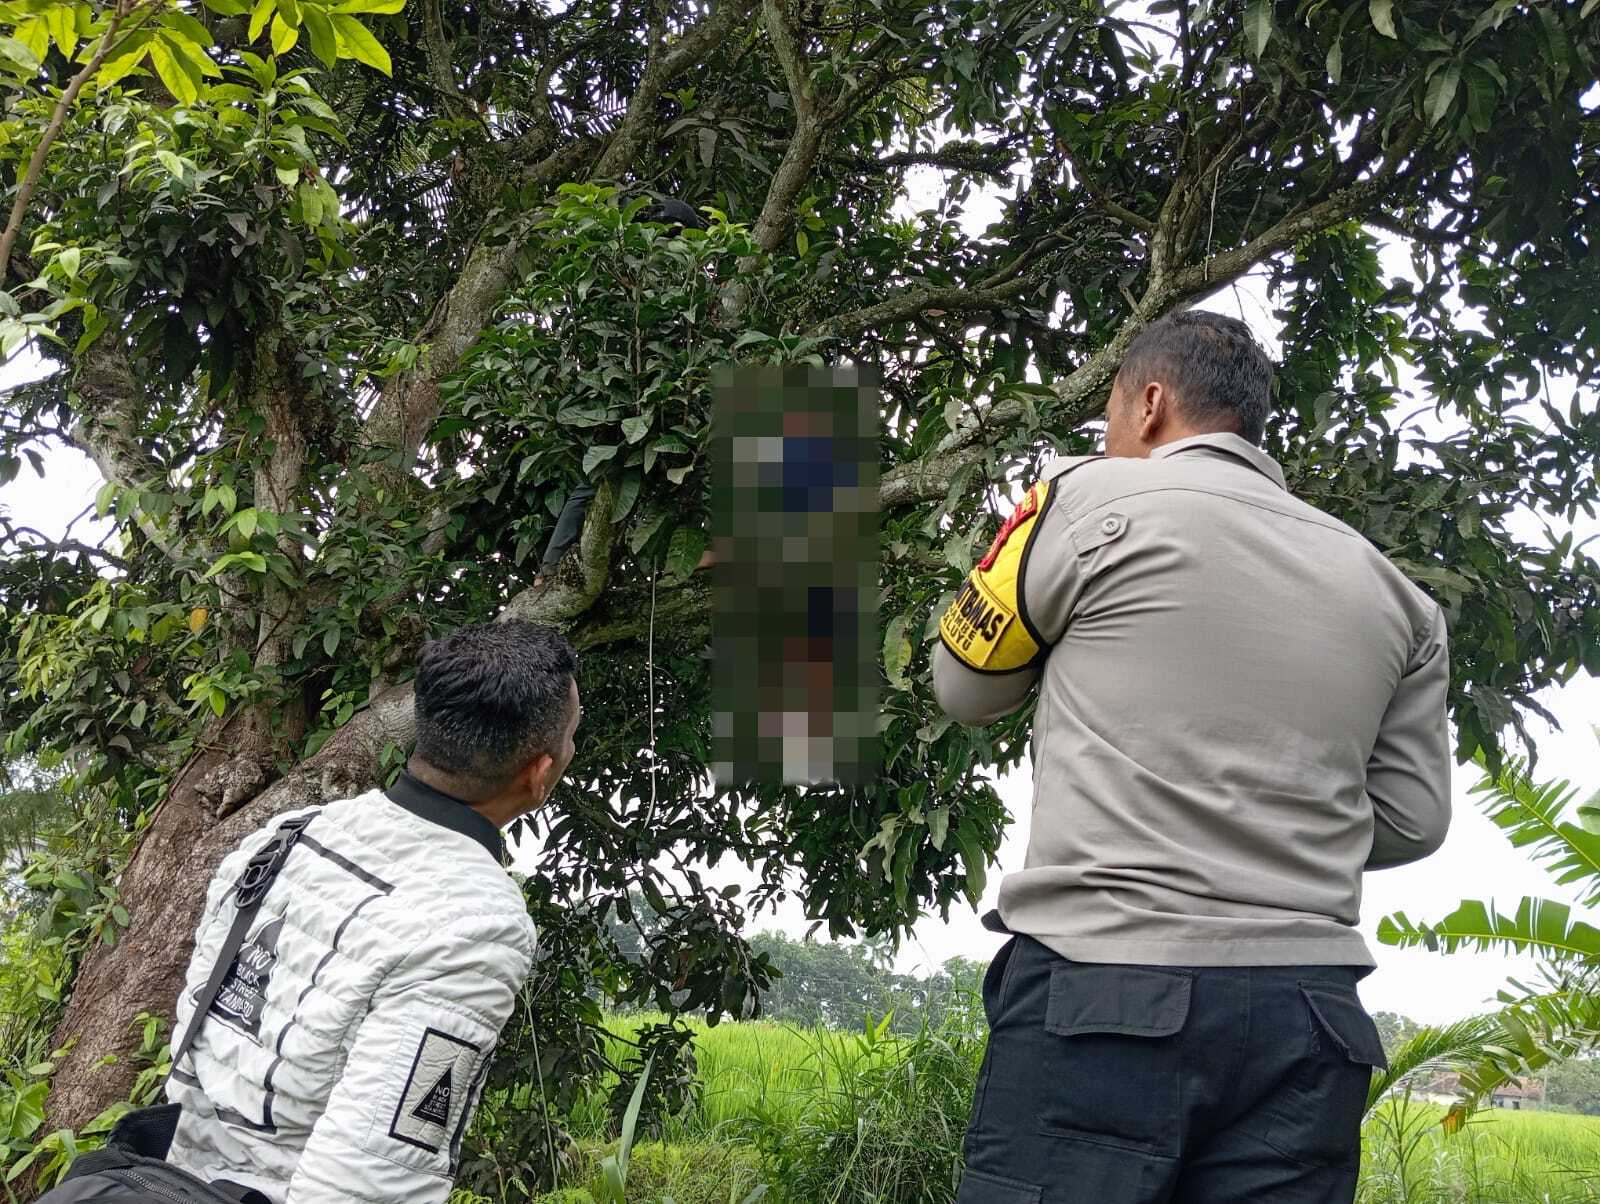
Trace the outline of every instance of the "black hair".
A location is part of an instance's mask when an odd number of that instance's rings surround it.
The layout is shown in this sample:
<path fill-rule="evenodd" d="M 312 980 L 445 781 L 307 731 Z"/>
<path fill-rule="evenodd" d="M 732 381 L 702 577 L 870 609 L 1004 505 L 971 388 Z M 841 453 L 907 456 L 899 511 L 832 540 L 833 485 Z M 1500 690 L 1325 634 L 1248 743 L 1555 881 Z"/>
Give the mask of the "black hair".
<path fill-rule="evenodd" d="M 1171 314 L 1147 326 L 1131 342 L 1117 376 L 1130 393 L 1155 380 L 1171 388 L 1186 419 L 1200 428 L 1215 430 L 1232 429 L 1253 444 L 1260 444 L 1271 407 L 1272 364 L 1243 321 L 1206 311 L 1190 310 Z"/>
<path fill-rule="evenodd" d="M 558 758 L 570 712 L 570 683 L 576 674 L 577 656 L 567 639 L 552 628 L 519 620 L 466 627 L 424 645 L 415 681 L 416 756 L 434 768 L 492 790 L 502 787 L 524 766 L 546 752 Z"/>

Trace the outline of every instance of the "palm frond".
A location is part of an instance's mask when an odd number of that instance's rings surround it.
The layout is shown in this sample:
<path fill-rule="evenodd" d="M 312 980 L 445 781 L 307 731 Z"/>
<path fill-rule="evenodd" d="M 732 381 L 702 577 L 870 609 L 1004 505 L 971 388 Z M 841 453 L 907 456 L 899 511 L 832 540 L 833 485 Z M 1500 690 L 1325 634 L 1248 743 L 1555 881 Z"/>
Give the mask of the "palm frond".
<path fill-rule="evenodd" d="M 1600 902 L 1600 832 L 1578 823 L 1563 822 L 1562 815 L 1578 796 L 1578 790 L 1565 780 L 1537 784 L 1529 775 L 1525 761 L 1510 758 L 1497 775 L 1484 778 L 1471 792 L 1482 797 L 1487 815 L 1505 833 L 1513 847 L 1529 849 L 1533 860 L 1540 863 L 1561 885 L 1579 884 L 1582 903 L 1592 906 Z M 1580 815 L 1597 805 L 1599 793 L 1579 809 Z"/>
<path fill-rule="evenodd" d="M 1465 1019 L 1450 1025 L 1424 1028 L 1390 1055 L 1388 1068 L 1373 1077 L 1365 1110 L 1369 1112 L 1386 1095 L 1398 1087 L 1424 1081 L 1441 1072 L 1464 1072 L 1482 1062 L 1486 1044 L 1498 1037 L 1499 1029 L 1493 1014 Z"/>
<path fill-rule="evenodd" d="M 1600 995 L 1582 983 L 1569 988 L 1523 996 L 1513 1000 L 1491 1018 L 1496 1030 L 1483 1044 L 1480 1052 L 1461 1070 L 1461 1086 L 1466 1095 L 1465 1106 L 1474 1107 L 1505 1082 L 1534 1073 L 1551 1064 L 1600 1048 Z"/>
<path fill-rule="evenodd" d="M 1600 962 L 1600 930 L 1582 920 L 1572 920 L 1569 905 L 1553 900 L 1526 897 L 1519 902 L 1516 913 L 1509 916 L 1497 910 L 1493 904 L 1477 900 L 1464 900 L 1454 912 L 1434 924 L 1414 923 L 1403 911 L 1381 919 L 1377 934 L 1380 942 L 1399 947 L 1424 947 L 1434 952 L 1452 953 L 1464 946 L 1482 951 L 1497 948 L 1519 954 L 1530 954 L 1558 964 L 1579 960 Z"/>

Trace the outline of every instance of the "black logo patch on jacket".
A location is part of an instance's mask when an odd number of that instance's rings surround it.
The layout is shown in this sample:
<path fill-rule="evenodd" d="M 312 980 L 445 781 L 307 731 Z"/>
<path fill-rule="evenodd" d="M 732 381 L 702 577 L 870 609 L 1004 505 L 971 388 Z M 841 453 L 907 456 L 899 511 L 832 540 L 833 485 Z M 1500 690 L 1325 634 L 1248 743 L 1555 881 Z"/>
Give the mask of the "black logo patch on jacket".
<path fill-rule="evenodd" d="M 430 1027 L 425 1029 L 409 1074 L 400 1094 L 400 1098 L 389 1132 L 392 1138 L 436 1154 L 445 1146 L 453 1100 L 454 1081 L 469 1082 L 480 1051 L 477 1045 Z"/>
<path fill-rule="evenodd" d="M 412 1112 L 413 1116 L 428 1122 L 442 1126 L 448 1123 L 450 1110 L 452 1067 L 447 1067 L 444 1073 L 425 1095 L 420 1103 Z"/>
<path fill-rule="evenodd" d="M 278 960 L 277 947 L 284 919 L 280 915 L 266 924 L 240 947 L 207 1013 L 258 1042 L 271 974 Z"/>

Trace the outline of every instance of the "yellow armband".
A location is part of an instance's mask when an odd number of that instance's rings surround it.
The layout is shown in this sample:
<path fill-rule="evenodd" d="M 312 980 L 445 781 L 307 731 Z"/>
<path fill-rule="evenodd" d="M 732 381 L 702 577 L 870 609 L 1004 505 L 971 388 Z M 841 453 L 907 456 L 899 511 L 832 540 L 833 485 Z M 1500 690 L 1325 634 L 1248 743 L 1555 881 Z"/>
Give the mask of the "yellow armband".
<path fill-rule="evenodd" d="M 1048 507 L 1052 481 L 1042 481 L 1032 487 L 1000 529 L 984 557 L 971 571 L 941 620 L 939 631 L 945 647 L 967 667 L 983 672 L 1008 672 L 1030 666 L 1043 650 L 1025 614 L 1021 596 L 1022 569 L 1037 526 Z"/>

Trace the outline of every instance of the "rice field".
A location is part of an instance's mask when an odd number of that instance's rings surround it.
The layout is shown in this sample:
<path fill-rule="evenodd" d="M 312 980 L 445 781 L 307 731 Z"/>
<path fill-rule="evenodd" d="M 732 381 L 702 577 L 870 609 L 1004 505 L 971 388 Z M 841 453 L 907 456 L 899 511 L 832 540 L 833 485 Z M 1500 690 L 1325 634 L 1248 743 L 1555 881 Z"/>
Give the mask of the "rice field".
<path fill-rule="evenodd" d="M 950 1164 L 965 1122 L 961 1093 L 969 1090 L 982 1040 L 932 1050 L 926 1038 L 866 1037 L 861 1034 L 751 1022 L 702 1028 L 696 1042 L 697 1070 L 703 1092 L 699 1108 L 668 1123 L 655 1141 L 641 1141 L 634 1151 L 626 1199 L 646 1204 L 739 1204 L 765 1183 L 765 1204 L 948 1204 L 954 1194 L 947 1171 L 909 1165 L 941 1148 Z M 1600 1204 L 1600 1118 L 1542 1112 L 1484 1111 L 1454 1135 L 1442 1131 L 1443 1107 L 1407 1100 L 1382 1105 L 1367 1121 L 1359 1204 Z M 572 1184 L 536 1204 L 589 1204 L 603 1199 L 598 1162 L 616 1143 L 609 1139 L 605 1084 L 579 1105 L 569 1127 L 587 1155 Z M 619 1019 L 615 1026 L 627 1032 L 652 1018 Z M 501 1204 L 457 1194 L 453 1204 Z"/>
<path fill-rule="evenodd" d="M 1360 1204 L 1587 1204 L 1600 1201 L 1600 1118 L 1535 1111 L 1486 1110 L 1472 1117 L 1461 1132 L 1446 1135 L 1441 1125 L 1444 1108 L 1415 1102 L 1398 1102 L 1379 1107 L 1366 1125 Z"/>

